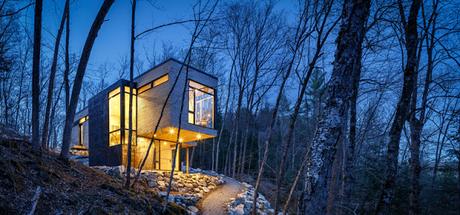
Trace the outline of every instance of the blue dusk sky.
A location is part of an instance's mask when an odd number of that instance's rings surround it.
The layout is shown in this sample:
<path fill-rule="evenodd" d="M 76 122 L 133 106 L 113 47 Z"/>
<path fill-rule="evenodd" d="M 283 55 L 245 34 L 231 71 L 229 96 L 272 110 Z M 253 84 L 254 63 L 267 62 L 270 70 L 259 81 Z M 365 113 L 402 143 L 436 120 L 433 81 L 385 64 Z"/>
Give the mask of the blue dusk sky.
<path fill-rule="evenodd" d="M 122 57 L 127 57 L 129 53 L 131 0 L 116 0 L 109 12 L 103 25 L 99 33 L 92 51 L 88 67 L 89 73 L 94 73 L 101 64 L 117 64 Z M 136 20 L 136 33 L 140 32 L 153 26 L 193 18 L 193 13 L 192 6 L 197 1 L 179 0 L 158 1 L 152 0 L 138 0 Z M 186 48 L 190 41 L 191 24 L 177 25 L 156 31 L 141 39 L 136 41 L 136 54 L 141 60 L 145 60 L 145 54 L 152 54 L 154 49 L 156 54 L 160 56 L 162 50 L 163 44 L 177 48 Z M 71 0 L 71 7 L 70 28 L 71 52 L 79 56 L 91 25 L 103 0 Z M 52 47 L 57 30 L 64 6 L 64 0 L 44 0 L 43 13 L 43 52 L 50 52 Z M 296 12 L 296 0 L 281 0 L 276 2 L 276 9 L 285 11 L 288 17 L 290 16 L 294 17 Z M 27 10 L 27 17 L 26 26 L 31 32 L 33 24 L 33 6 Z M 113 71 L 109 78 L 114 81 L 118 74 L 118 71 Z M 222 1 L 219 3 L 224 3 L 227 1 Z"/>

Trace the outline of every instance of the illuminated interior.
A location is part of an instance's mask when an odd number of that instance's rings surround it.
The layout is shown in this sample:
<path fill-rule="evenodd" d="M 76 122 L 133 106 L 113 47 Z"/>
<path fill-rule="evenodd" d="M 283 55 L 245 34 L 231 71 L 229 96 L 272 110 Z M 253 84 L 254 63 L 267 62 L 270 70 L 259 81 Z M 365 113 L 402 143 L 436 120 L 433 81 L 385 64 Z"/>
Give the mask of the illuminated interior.
<path fill-rule="evenodd" d="M 166 74 L 162 76 L 140 87 L 138 93 L 140 94 L 152 88 L 160 85 L 167 82 L 169 80 L 169 76 L 170 75 Z"/>
<path fill-rule="evenodd" d="M 189 83 L 189 102 L 188 121 L 189 123 L 209 128 L 214 128 L 214 104 L 215 100 L 214 95 L 214 89 L 211 88 L 198 83 L 194 81 L 190 80 Z"/>
<path fill-rule="evenodd" d="M 125 129 L 123 141 L 123 144 L 128 144 L 129 121 L 129 94 L 130 90 L 129 86 L 125 86 L 124 89 L 124 121 L 125 125 L 124 127 Z M 133 89 L 133 97 L 132 102 L 133 100 L 132 113 L 132 131 L 133 129 L 132 138 L 132 144 L 136 146 L 137 122 L 137 96 L 136 89 Z"/>
<path fill-rule="evenodd" d="M 179 142 L 192 142 L 206 139 L 211 138 L 215 137 L 214 136 L 189 130 L 181 129 L 179 140 Z M 155 136 L 155 138 L 172 142 L 176 142 L 177 139 L 178 129 L 174 127 L 165 127 L 167 128 L 163 128 L 159 129 L 159 130 Z"/>
<path fill-rule="evenodd" d="M 113 146 L 121 144 L 121 130 L 120 132 L 121 124 L 121 103 L 120 88 L 116 88 L 116 89 L 110 92 L 109 95 L 109 146 Z"/>
<path fill-rule="evenodd" d="M 79 145 L 82 146 L 87 146 L 87 143 L 85 141 L 85 137 L 84 139 L 85 133 L 85 127 L 87 127 L 88 126 L 86 122 L 87 122 L 88 118 L 88 116 L 84 116 L 86 117 L 82 117 L 79 121 Z"/>
<path fill-rule="evenodd" d="M 128 127 L 129 119 L 129 87 L 123 87 L 123 96 L 120 92 L 120 88 L 115 89 L 109 93 L 109 146 L 114 146 L 122 144 L 121 140 L 123 139 L 123 144 L 128 144 L 128 135 L 129 125 Z M 137 107 L 136 109 L 137 102 L 136 89 L 133 89 L 133 98 L 132 125 L 133 133 L 132 144 L 135 145 L 137 141 L 136 142 L 137 120 Z M 124 105 L 123 110 L 123 117 L 122 114 L 122 105 Z M 125 119 L 122 125 L 122 117 Z M 122 103 L 122 96 L 124 100 Z"/>

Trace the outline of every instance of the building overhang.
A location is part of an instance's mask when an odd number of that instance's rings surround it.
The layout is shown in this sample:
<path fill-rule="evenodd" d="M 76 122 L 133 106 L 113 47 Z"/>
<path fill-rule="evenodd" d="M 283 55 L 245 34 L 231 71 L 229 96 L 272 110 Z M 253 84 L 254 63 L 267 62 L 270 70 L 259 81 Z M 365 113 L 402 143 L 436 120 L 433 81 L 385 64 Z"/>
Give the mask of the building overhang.
<path fill-rule="evenodd" d="M 153 131 L 147 134 L 139 134 L 139 136 L 147 137 L 165 141 L 174 142 L 178 141 L 177 140 L 178 135 L 179 133 L 179 142 L 186 143 L 195 142 L 213 138 L 216 136 L 217 131 L 216 131 L 212 129 L 207 129 L 215 132 L 201 132 L 184 129 L 181 128 L 180 132 L 178 132 L 178 128 L 176 127 L 165 127 L 159 129 L 156 134 L 153 134 Z"/>

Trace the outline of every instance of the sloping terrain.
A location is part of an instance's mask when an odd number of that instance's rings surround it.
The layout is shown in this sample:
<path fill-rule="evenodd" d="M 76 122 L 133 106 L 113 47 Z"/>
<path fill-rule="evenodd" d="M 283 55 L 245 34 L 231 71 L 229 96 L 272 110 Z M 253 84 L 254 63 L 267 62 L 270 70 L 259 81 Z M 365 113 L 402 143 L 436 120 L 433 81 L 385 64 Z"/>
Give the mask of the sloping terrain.
<path fill-rule="evenodd" d="M 35 214 L 160 214 L 162 201 L 149 187 L 142 183 L 135 187 L 135 191 L 128 191 L 122 188 L 122 181 L 76 162 L 72 161 L 62 161 L 55 153 L 45 152 L 39 153 L 31 150 L 30 144 L 19 139 L 5 140 L 5 136 L 0 136 L 0 211 L 4 214 L 26 214 L 30 212 L 34 203 L 34 196 L 38 197 L 36 203 Z M 176 205 L 169 205 L 166 214 L 182 214 L 186 212 Z"/>

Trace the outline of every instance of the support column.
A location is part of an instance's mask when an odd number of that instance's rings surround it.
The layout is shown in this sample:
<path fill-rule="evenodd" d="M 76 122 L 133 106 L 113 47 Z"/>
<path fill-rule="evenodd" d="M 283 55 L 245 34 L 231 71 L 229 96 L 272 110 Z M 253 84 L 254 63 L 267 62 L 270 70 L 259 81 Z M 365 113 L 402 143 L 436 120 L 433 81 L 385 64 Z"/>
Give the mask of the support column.
<path fill-rule="evenodd" d="M 186 174 L 189 174 L 189 147 L 187 147 L 186 150 Z"/>

